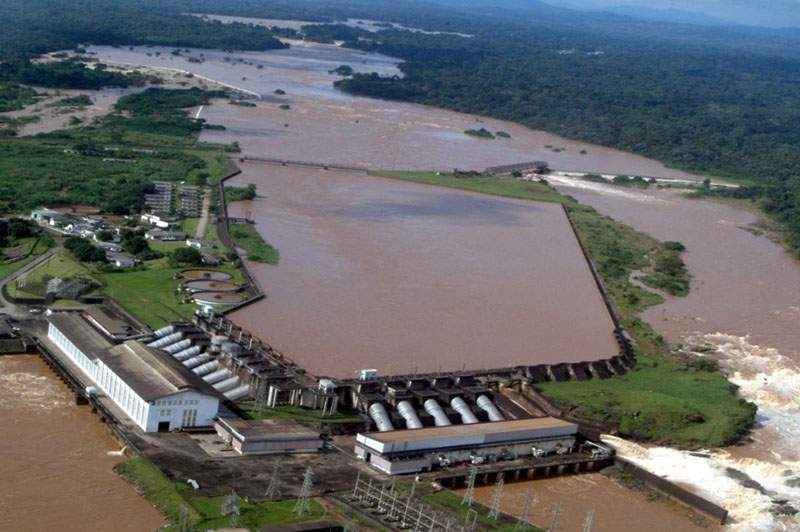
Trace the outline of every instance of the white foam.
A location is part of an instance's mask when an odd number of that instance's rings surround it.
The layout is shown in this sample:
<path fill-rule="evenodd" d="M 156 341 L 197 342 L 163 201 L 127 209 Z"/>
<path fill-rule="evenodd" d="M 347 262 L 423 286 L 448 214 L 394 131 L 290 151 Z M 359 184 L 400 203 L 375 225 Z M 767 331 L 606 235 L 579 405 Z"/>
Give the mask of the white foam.
<path fill-rule="evenodd" d="M 747 338 L 722 333 L 698 334 L 686 336 L 686 345 L 697 348 L 699 356 L 706 356 L 711 349 L 720 359 L 720 364 L 734 384 L 739 385 L 741 396 L 757 404 L 759 428 L 754 431 L 755 445 L 759 446 L 765 458 L 736 458 L 725 450 L 709 452 L 707 457 L 698 457 L 688 452 L 662 447 L 645 447 L 616 437 L 604 436 L 603 440 L 617 450 L 618 454 L 639 466 L 679 484 L 727 509 L 729 513 L 729 525 L 724 528 L 729 532 L 784 532 L 800 530 L 800 516 L 776 516 L 771 513 L 774 499 L 785 499 L 795 508 L 800 509 L 800 486 L 786 485 L 789 479 L 800 479 L 800 456 L 797 443 L 800 437 L 800 365 L 774 349 L 751 344 Z M 747 487 L 727 473 L 729 468 L 743 473 L 767 490 L 766 495 L 754 487 Z"/>

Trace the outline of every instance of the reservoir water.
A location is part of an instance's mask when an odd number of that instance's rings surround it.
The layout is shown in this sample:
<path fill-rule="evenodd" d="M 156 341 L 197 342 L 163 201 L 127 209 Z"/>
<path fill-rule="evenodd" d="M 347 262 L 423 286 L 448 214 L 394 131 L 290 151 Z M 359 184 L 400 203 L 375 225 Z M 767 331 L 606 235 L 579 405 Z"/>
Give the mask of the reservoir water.
<path fill-rule="evenodd" d="M 797 351 L 797 331 L 800 325 L 800 269 L 797 262 L 769 239 L 741 229 L 757 219 L 748 211 L 705 201 L 688 200 L 668 191 L 628 191 L 609 186 L 564 181 L 558 186 L 601 211 L 663 240 L 681 240 L 689 248 L 685 258 L 693 277 L 693 293 L 650 310 L 644 316 L 671 341 L 719 357 L 743 396 L 758 403 L 761 413 L 753 444 L 712 453 L 711 458 L 693 460 L 689 454 L 665 448 L 645 448 L 623 441 L 614 442 L 629 458 L 714 500 L 731 510 L 733 531 L 798 530 L 798 519 L 771 515 L 772 499 L 784 499 L 800 508 L 797 479 L 800 469 L 796 440 L 800 432 L 800 358 Z M 202 117 L 229 129 L 203 133 L 203 140 L 240 143 L 245 155 L 368 165 L 377 168 L 483 168 L 490 165 L 544 159 L 558 169 L 695 179 L 700 178 L 666 168 L 658 162 L 612 150 L 575 142 L 508 123 L 414 105 L 357 98 L 335 92 L 330 85 L 337 77 L 327 72 L 343 63 L 365 72 L 396 73 L 397 60 L 323 45 L 305 45 L 275 52 L 231 54 L 219 51 L 193 50 L 191 54 L 204 60 L 198 64 L 155 48 L 118 49 L 95 48 L 101 61 L 182 69 L 263 95 L 254 109 L 219 103 L 203 108 Z M 277 243 L 290 265 L 300 246 L 285 239 L 293 232 L 315 245 L 331 230 L 313 224 L 321 205 L 303 205 L 304 196 L 315 197 L 317 186 L 336 196 L 341 213 L 326 213 L 316 221 L 337 224 L 364 222 L 347 210 L 362 206 L 345 204 L 346 194 L 308 171 L 293 177 L 265 169 L 253 178 L 275 186 L 275 202 L 295 216 L 271 224 L 268 216 L 257 221 L 266 238 Z M 563 500 L 580 501 L 573 514 L 604 504 L 635 505 L 639 523 L 656 523 L 665 530 L 695 530 L 697 526 L 668 504 L 650 503 L 605 480 L 564 487 Z M 265 265 L 259 274 L 269 294 L 292 305 L 285 286 L 293 286 L 299 299 L 311 298 L 283 261 L 278 274 Z M 400 216 L 400 221 L 376 221 L 375 226 L 418 224 L 409 235 L 392 226 L 390 236 L 408 239 L 401 243 L 411 250 L 425 232 L 458 224 L 439 213 L 430 224 Z M 82 523 L 71 504 L 77 487 L 65 498 L 54 481 L 51 499 L 29 490 L 26 506 L 61 503 L 64 510 L 62 523 Z M 81 463 L 114 476 L 102 448 L 108 449 L 102 426 L 82 411 L 99 432 L 91 438 L 98 451 L 88 452 Z M 359 263 L 378 267 L 364 278 L 378 280 L 382 260 L 396 252 L 375 232 L 365 243 L 379 246 L 373 257 L 361 251 Z M 369 247 L 352 241 L 346 249 L 305 250 L 309 259 L 317 252 L 332 264 Z M 484 140 L 466 136 L 463 130 L 481 127 L 509 132 L 511 139 Z M 620 512 L 595 521 L 593 530 L 611 532 L 630 527 L 616 520 Z M 558 494 L 557 481 L 514 484 L 508 493 L 523 492 L 529 486 Z M 40 425 L 20 426 L 20 438 L 33 443 Z M 365 203 L 376 180 L 349 194 Z M 154 514 L 146 508 L 134 520 L 145 530 Z M 47 432 L 66 438 L 73 437 L 74 423 Z M 729 468 L 744 473 L 759 484 L 743 483 L 730 474 Z M 417 268 L 428 257 L 415 253 L 403 260 Z M 300 343 L 308 333 L 300 321 L 292 331 Z M 264 208 L 269 209 L 271 190 L 259 188 Z M 291 212 L 290 194 L 296 192 L 295 213 Z M 313 266 L 305 265 L 297 270 L 301 278 Z M 270 298 L 249 310 L 268 308 Z M 17 399 L 4 389 L 0 400 Z M 278 87 L 288 92 L 284 97 L 272 94 Z M 325 297 L 314 300 L 317 305 L 331 304 Z M 447 282 L 446 271 L 432 273 Z M 464 213 L 465 220 L 486 214 Z M 390 271 L 403 271 L 402 266 L 392 263 Z M 84 482 L 83 469 L 75 482 Z M 512 514 L 519 504 L 509 503 Z M 431 199 L 439 192 L 424 192 Z M 478 252 L 476 261 L 487 260 Z"/>

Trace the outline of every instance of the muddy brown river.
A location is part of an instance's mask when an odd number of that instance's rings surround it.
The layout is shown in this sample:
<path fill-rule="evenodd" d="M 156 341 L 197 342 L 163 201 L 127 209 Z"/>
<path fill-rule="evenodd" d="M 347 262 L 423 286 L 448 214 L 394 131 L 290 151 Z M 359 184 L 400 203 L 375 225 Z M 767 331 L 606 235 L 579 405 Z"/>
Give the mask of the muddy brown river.
<path fill-rule="evenodd" d="M 352 378 L 359 369 L 374 368 L 386 374 L 494 368 L 610 358 L 618 352 L 611 321 L 560 204 L 511 200 L 359 174 L 242 162 L 243 173 L 235 178 L 235 184 L 255 183 L 266 197 L 231 205 L 231 215 L 255 218 L 259 230 L 281 251 L 280 265 L 253 265 L 267 293 L 267 300 L 235 312 L 236 321 L 264 336 L 266 340 L 315 375 Z"/>
<path fill-rule="evenodd" d="M 110 531 L 143 532 L 154 530 L 165 523 L 160 513 L 142 498 L 111 469 L 123 458 L 118 454 L 119 447 L 88 407 L 75 405 L 73 396 L 38 357 L 27 355 L 0 355 L 0 423 L 3 428 L 0 442 L 0 530 L 10 532 L 48 530 L 71 532 L 106 532 Z"/>
<path fill-rule="evenodd" d="M 453 324 L 468 323 L 472 312 L 522 310 L 515 322 L 533 327 L 553 318 L 536 297 L 535 283 L 522 285 L 531 307 L 526 308 L 502 281 L 485 273 L 493 255 L 499 268 L 520 274 L 526 269 L 517 256 L 560 264 L 567 259 L 536 256 L 522 241 L 537 223 L 536 207 L 389 182 L 365 178 L 343 180 L 309 171 L 296 172 L 260 166 L 241 177 L 258 183 L 261 196 L 253 205 L 235 208 L 257 214 L 258 229 L 283 252 L 281 266 L 257 268 L 270 297 L 249 309 L 252 328 L 269 339 L 279 328 L 290 356 L 297 356 L 301 345 L 329 352 L 330 345 L 317 344 L 312 334 L 326 328 L 326 340 L 349 341 L 357 358 L 389 348 L 396 359 L 420 351 L 432 357 L 467 343 L 454 336 Z M 800 461 L 796 443 L 800 434 L 800 359 L 797 352 L 800 273 L 797 262 L 768 239 L 740 229 L 756 220 L 751 213 L 733 207 L 684 199 L 669 192 L 621 190 L 613 186 L 561 182 L 560 187 L 603 212 L 661 239 L 680 240 L 687 245 L 686 261 L 694 277 L 692 294 L 647 311 L 646 316 L 660 333 L 701 353 L 717 356 L 743 396 L 758 403 L 761 415 L 752 445 L 715 452 L 705 459 L 667 448 L 645 448 L 619 440 L 609 440 L 628 458 L 725 506 L 732 514 L 728 529 L 739 532 L 800 530 L 798 519 L 771 515 L 772 499 L 784 499 L 800 508 Z M 330 70 L 345 63 L 362 72 L 397 73 L 395 59 L 321 45 L 301 45 L 288 50 L 238 54 L 196 49 L 189 54 L 205 61 L 199 64 L 168 54 L 172 50 L 95 48 L 103 61 L 182 69 L 263 96 L 252 109 L 218 102 L 201 110 L 202 117 L 229 129 L 203 133 L 203 140 L 240 143 L 245 155 L 368 165 L 375 168 L 431 169 L 472 168 L 544 158 L 556 169 L 691 179 L 700 178 L 666 168 L 658 162 L 612 150 L 571 141 L 504 122 L 413 105 L 352 97 L 333 91 Z M 598 508 L 593 530 L 603 532 L 633 529 L 689 531 L 697 527 L 671 505 L 651 502 L 594 475 L 510 485 L 504 508 L 515 514 L 529 484 L 547 498 L 536 521 L 545 525 L 553 501 L 561 500 L 572 509 L 563 522 L 576 530 L 587 508 Z M 470 284 L 499 283 L 495 292 L 477 290 L 480 300 L 447 299 L 458 291 L 447 283 L 468 279 L 475 272 Z M 509 132 L 511 139 L 482 140 L 466 136 L 463 130 L 481 127 Z M 411 321 L 388 325 L 374 322 L 387 311 L 387 301 Z M 335 312 L 340 304 L 367 304 L 346 322 Z M 482 323 L 480 331 L 506 348 L 515 342 Z M 56 492 L 47 484 L 20 504 L 38 508 L 45 504 L 40 492 Z M 89 453 L 84 467 L 110 468 L 106 455 Z M 335 284 L 336 274 L 349 270 L 342 283 L 351 283 L 353 271 L 362 271 L 363 284 Z M 406 290 L 425 301 L 423 314 L 416 317 Z M 32 423 L 16 437 L 35 442 L 40 428 Z M 728 468 L 744 473 L 760 485 L 759 489 L 732 478 Z M 294 322 L 278 316 L 277 303 L 291 314 L 307 306 Z M 517 341 L 533 338 L 531 331 L 518 326 Z M 48 433 L 71 437 L 73 425 Z M 257 329 L 258 313 L 272 316 Z M 578 309 L 584 301 L 577 298 L 564 306 Z M 78 522 L 65 508 L 64 522 Z M 282 97 L 272 94 L 278 87 L 288 93 Z M 320 360 L 320 366 L 334 367 L 331 360 Z M 495 360 L 493 353 L 481 355 L 481 360 Z M 394 329 L 416 332 L 401 337 Z M 625 521 L 626 515 L 635 514 L 636 522 Z M 315 274 L 327 283 L 314 284 Z M 94 441 L 108 441 L 99 433 Z"/>

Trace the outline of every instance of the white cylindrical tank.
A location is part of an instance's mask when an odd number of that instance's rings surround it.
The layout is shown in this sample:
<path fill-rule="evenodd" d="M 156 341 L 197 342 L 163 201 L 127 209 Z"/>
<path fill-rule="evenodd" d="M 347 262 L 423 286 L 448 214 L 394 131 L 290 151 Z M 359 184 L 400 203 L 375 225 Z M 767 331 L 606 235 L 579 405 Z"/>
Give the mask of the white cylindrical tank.
<path fill-rule="evenodd" d="M 369 415 L 374 420 L 379 431 L 384 432 L 394 430 L 394 429 L 389 416 L 383 404 L 379 403 L 374 403 L 369 408 Z"/>
<path fill-rule="evenodd" d="M 451 423 L 444 411 L 436 399 L 431 398 L 425 401 L 423 406 L 428 413 L 434 418 L 435 426 L 439 427 L 444 426 L 450 426 Z"/>
<path fill-rule="evenodd" d="M 203 376 L 203 380 L 210 384 L 214 384 L 221 381 L 229 376 L 231 374 L 227 368 L 223 368 L 215 371 L 207 375 Z"/>
<path fill-rule="evenodd" d="M 239 399 L 248 395 L 250 388 L 248 385 L 244 385 L 237 387 L 224 393 L 224 396 L 228 399 L 232 401 Z"/>
<path fill-rule="evenodd" d="M 182 361 L 197 355 L 200 354 L 201 348 L 200 346 L 191 346 L 191 347 L 184 349 L 173 354 L 174 358 L 179 361 Z"/>
<path fill-rule="evenodd" d="M 216 390 L 220 392 L 224 392 L 234 388 L 239 382 L 239 376 L 234 376 L 221 381 L 213 385 Z"/>
<path fill-rule="evenodd" d="M 416 429 L 424 427 L 410 401 L 404 400 L 397 403 L 397 409 L 400 415 L 405 419 L 407 429 Z"/>
<path fill-rule="evenodd" d="M 504 416 L 495 405 L 488 397 L 484 395 L 479 395 L 476 401 L 478 407 L 487 412 L 489 417 L 490 421 L 501 421 L 506 420 Z"/>
<path fill-rule="evenodd" d="M 173 325 L 169 325 L 156 330 L 153 334 L 155 339 L 159 339 L 169 334 L 175 333 L 175 328 Z"/>
<path fill-rule="evenodd" d="M 170 354 L 174 354 L 191 346 L 191 339 L 185 339 L 163 347 L 162 348 L 164 351 Z"/>
<path fill-rule="evenodd" d="M 203 376 L 213 371 L 218 368 L 219 362 L 216 360 L 212 360 L 205 363 L 193 369 L 193 372 L 198 375 Z"/>
<path fill-rule="evenodd" d="M 180 340 L 183 338 L 183 333 L 179 332 L 175 332 L 170 334 L 152 342 L 148 343 L 147 346 L 155 348 L 159 348 L 163 347 Z"/>
<path fill-rule="evenodd" d="M 202 354 L 191 358 L 182 362 L 183 365 L 190 369 L 191 369 L 212 359 L 211 355 L 206 354 Z"/>
<path fill-rule="evenodd" d="M 454 397 L 451 401 L 451 406 L 461 417 L 463 424 L 471 424 L 478 423 L 479 421 L 472 411 L 468 404 L 460 397 Z"/>

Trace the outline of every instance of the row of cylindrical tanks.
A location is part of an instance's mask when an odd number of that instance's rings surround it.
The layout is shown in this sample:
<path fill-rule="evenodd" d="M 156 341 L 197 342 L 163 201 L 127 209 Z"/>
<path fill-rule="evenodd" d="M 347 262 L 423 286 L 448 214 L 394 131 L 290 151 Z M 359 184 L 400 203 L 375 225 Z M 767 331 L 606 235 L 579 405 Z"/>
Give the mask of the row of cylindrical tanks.
<path fill-rule="evenodd" d="M 388 411 L 383 403 L 377 402 L 371 405 L 368 410 L 370 416 L 375 423 L 379 431 L 383 432 L 395 429 Z M 405 421 L 406 429 L 418 429 L 424 426 L 418 415 L 417 411 L 409 400 L 400 400 L 396 406 L 397 412 Z M 423 403 L 423 408 L 433 419 L 436 427 L 449 426 L 453 424 L 436 398 L 428 398 Z M 458 413 L 463 424 L 472 424 L 480 422 L 472 409 L 461 396 L 451 398 L 450 405 L 454 411 Z M 486 395 L 479 395 L 476 399 L 477 406 L 487 414 L 490 421 L 504 421 L 505 417 L 490 398 Z"/>
<path fill-rule="evenodd" d="M 248 395 L 250 391 L 250 385 L 242 384 L 239 377 L 226 368 L 221 366 L 219 360 L 213 354 L 204 351 L 205 346 L 197 345 L 180 330 L 173 325 L 170 325 L 157 330 L 153 334 L 153 338 L 147 345 L 153 348 L 159 349 L 170 355 L 184 366 L 192 371 L 228 399 L 234 401 Z M 239 353 L 240 346 L 231 342 L 224 342 L 217 338 L 212 338 L 211 347 L 235 356 Z"/>

